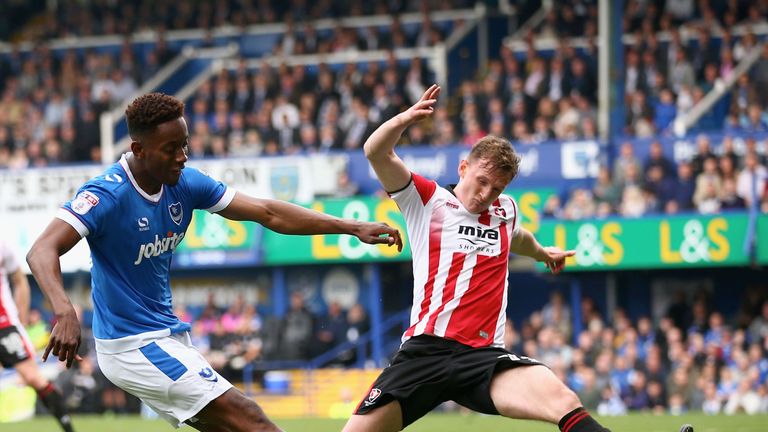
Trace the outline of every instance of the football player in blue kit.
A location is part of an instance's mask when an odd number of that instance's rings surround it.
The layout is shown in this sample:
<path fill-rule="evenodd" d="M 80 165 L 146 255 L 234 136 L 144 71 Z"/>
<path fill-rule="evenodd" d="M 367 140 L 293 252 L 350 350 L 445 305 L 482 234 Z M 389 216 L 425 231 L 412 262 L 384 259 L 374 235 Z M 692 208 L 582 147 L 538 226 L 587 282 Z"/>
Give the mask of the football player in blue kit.
<path fill-rule="evenodd" d="M 99 365 L 105 376 L 118 386 L 138 397 L 174 426 L 186 423 L 201 431 L 280 431 L 257 405 L 216 372 L 190 343 L 189 324 L 181 321 L 173 314 L 169 278 L 172 253 L 184 237 L 194 209 L 203 209 L 232 220 L 254 221 L 274 231 L 287 234 L 352 234 L 365 243 L 403 246 L 399 232 L 385 224 L 344 220 L 278 200 L 255 198 L 239 192 L 193 168 L 187 166 L 188 127 L 183 116 L 184 104 L 172 96 L 152 92 L 135 99 L 125 110 L 132 149 L 101 175 L 84 184 L 73 199 L 65 204 L 28 252 L 27 260 L 38 283 L 52 306 L 57 320 L 42 359 L 51 353 L 69 367 L 78 358 L 76 354 L 80 341 L 80 326 L 73 307 L 64 289 L 59 258 L 85 237 L 90 247 L 92 262 L 92 297 L 94 308 L 93 328 Z"/>

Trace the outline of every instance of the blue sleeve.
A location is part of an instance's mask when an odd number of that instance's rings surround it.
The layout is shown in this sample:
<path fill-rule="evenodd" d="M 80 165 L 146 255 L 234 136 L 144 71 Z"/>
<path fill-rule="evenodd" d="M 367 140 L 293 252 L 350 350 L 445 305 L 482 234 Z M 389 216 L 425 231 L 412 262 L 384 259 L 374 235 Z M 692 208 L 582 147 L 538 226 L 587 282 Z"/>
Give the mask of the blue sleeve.
<path fill-rule="evenodd" d="M 187 185 L 194 208 L 199 209 L 208 209 L 215 206 L 224 196 L 227 190 L 227 186 L 223 183 L 212 178 L 197 169 L 189 167 L 184 169 Z"/>
<path fill-rule="evenodd" d="M 85 225 L 89 232 L 89 236 L 94 237 L 100 234 L 115 206 L 116 201 L 112 192 L 97 183 L 88 182 L 81 187 L 73 199 L 64 203 L 63 208 L 69 212 Z"/>

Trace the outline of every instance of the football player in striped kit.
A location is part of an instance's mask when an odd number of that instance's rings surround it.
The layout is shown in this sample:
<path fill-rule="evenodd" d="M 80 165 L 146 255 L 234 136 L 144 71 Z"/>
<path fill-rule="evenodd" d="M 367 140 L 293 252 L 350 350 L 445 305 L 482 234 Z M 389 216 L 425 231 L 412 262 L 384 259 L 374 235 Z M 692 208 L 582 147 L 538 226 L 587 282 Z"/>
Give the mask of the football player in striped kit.
<path fill-rule="evenodd" d="M 510 252 L 527 256 L 544 263 L 554 273 L 559 273 L 573 251 L 541 246 L 531 233 L 521 226 L 517 203 L 502 192 L 517 174 L 520 160 L 509 142 L 499 137 L 487 136 L 479 140 L 459 166 L 459 183 L 444 188 L 410 170 L 394 151 L 395 144 L 408 126 L 432 115 L 441 88 L 433 84 L 415 105 L 382 124 L 365 142 L 364 151 L 383 187 L 397 203 L 405 219 L 413 256 L 414 296 L 409 327 L 403 336 L 403 343 L 391 363 L 376 380 L 345 427 L 344 432 L 398 431 L 408 426 L 444 401 L 451 400 L 479 412 L 521 419 L 533 419 L 557 424 L 562 432 L 602 432 L 607 430 L 595 421 L 583 407 L 576 394 L 560 381 L 552 371 L 536 360 L 503 349 L 508 286 L 508 256 Z"/>

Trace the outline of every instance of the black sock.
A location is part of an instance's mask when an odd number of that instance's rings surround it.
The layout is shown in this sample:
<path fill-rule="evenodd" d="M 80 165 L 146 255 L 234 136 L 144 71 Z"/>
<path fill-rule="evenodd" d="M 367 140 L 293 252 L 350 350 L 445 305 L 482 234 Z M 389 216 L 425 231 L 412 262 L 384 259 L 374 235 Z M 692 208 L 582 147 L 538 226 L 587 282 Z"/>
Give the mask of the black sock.
<path fill-rule="evenodd" d="M 595 421 L 583 407 L 579 407 L 565 415 L 559 422 L 558 425 L 562 432 L 610 432 L 609 429 L 602 427 L 596 420 Z"/>
<path fill-rule="evenodd" d="M 64 402 L 63 397 L 50 381 L 46 387 L 40 390 L 37 390 L 37 393 L 44 405 L 57 420 L 65 432 L 74 432 L 69 414 Z"/>

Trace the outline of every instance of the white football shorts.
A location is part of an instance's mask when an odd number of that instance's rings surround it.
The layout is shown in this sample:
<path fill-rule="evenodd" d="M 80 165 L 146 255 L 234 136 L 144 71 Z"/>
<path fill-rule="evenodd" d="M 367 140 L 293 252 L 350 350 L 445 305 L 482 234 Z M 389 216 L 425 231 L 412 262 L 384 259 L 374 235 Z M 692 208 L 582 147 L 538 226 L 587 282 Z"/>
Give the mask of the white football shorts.
<path fill-rule="evenodd" d="M 99 366 L 106 377 L 117 386 L 139 398 L 177 429 L 186 421 L 191 419 L 210 402 L 232 387 L 231 383 L 217 373 L 191 343 L 189 334 L 185 332 L 157 339 L 137 349 L 113 354 L 97 353 Z"/>

